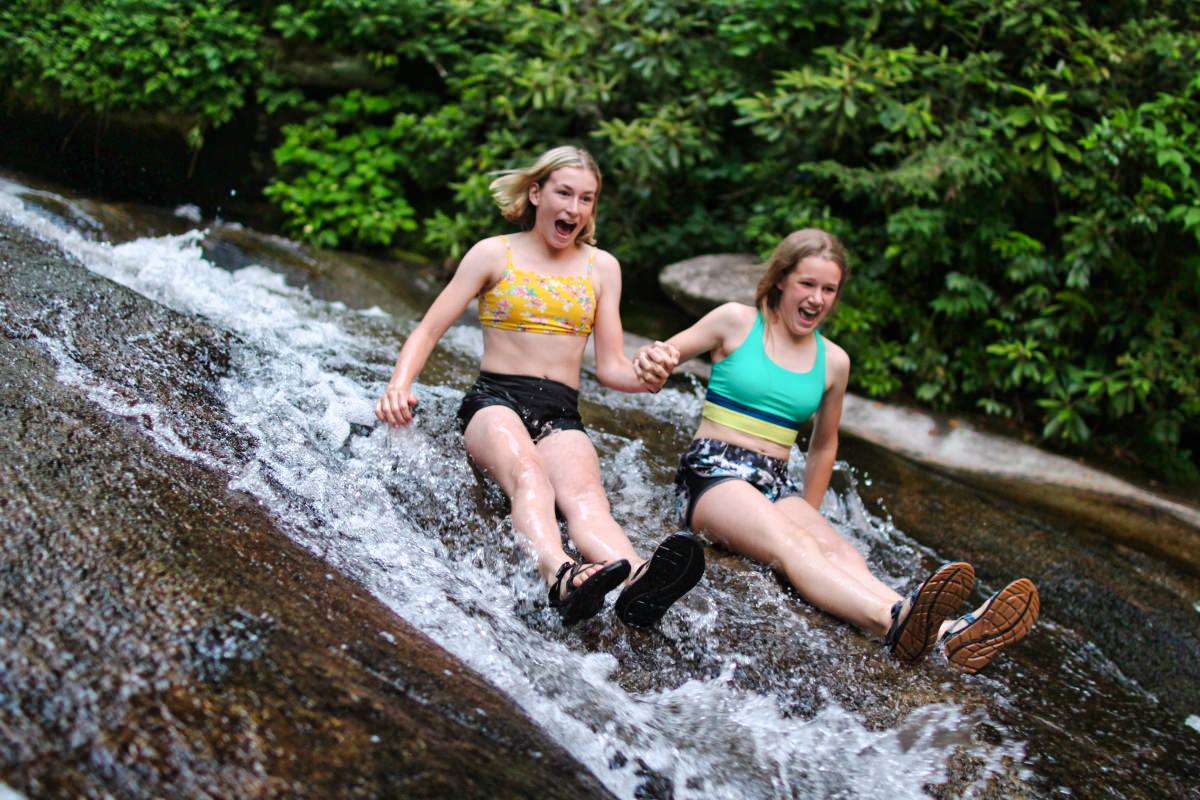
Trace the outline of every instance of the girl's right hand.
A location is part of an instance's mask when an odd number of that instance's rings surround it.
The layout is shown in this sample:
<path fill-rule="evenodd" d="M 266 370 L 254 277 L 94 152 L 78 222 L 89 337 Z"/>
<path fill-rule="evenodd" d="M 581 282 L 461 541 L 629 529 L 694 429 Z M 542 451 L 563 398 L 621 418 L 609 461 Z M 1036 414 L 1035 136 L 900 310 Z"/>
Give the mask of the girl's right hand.
<path fill-rule="evenodd" d="M 397 426 L 405 426 L 411 422 L 417 405 L 417 399 L 410 387 L 396 386 L 389 384 L 384 393 L 376 402 L 375 411 L 377 418 L 388 425 Z"/>

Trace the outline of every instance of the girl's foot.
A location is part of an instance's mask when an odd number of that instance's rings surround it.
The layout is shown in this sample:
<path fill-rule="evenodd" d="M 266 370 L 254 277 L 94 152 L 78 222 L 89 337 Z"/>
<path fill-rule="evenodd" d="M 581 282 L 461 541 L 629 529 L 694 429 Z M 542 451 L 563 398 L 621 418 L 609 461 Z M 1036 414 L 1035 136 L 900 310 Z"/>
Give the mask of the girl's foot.
<path fill-rule="evenodd" d="M 631 570 L 628 560 L 621 559 L 610 563 L 593 572 L 576 585 L 575 580 L 582 572 L 599 565 L 587 563 L 564 562 L 557 571 L 554 583 L 550 586 L 548 596 L 549 604 L 558 611 L 564 625 L 570 625 L 591 617 L 598 613 L 603 606 L 606 594 L 624 582 Z"/>
<path fill-rule="evenodd" d="M 953 562 L 944 565 L 913 591 L 908 598 L 897 602 L 892 609 L 892 625 L 885 637 L 885 644 L 896 658 L 906 663 L 913 663 L 925 657 L 937 643 L 939 629 L 943 621 L 957 612 L 968 598 L 974 583 L 974 568 L 966 562 Z"/>
<path fill-rule="evenodd" d="M 695 537 L 682 532 L 671 535 L 657 548 L 651 559 L 640 566 L 637 574 L 617 599 L 615 607 L 618 618 L 627 625 L 645 627 L 655 624 L 662 618 L 670 606 L 697 584 L 703 575 L 704 567 L 703 547 Z"/>
<path fill-rule="evenodd" d="M 1020 578 L 995 594 L 980 608 L 955 621 L 942 637 L 948 662 L 961 671 L 973 674 L 983 668 L 1004 648 L 1021 640 L 1037 621 L 1040 611 L 1040 599 L 1036 586 L 1028 579 Z"/>

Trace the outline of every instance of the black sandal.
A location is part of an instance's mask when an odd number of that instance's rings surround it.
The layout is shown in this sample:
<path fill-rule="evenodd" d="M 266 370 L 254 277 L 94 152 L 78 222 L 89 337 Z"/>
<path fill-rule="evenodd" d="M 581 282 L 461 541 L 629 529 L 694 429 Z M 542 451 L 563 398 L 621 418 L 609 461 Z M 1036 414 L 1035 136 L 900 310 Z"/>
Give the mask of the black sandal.
<path fill-rule="evenodd" d="M 557 609 L 564 625 L 570 625 L 596 615 L 602 609 L 606 594 L 621 585 L 629 575 L 630 565 L 627 560 L 621 559 L 610 563 L 594 573 L 578 586 L 573 588 L 573 581 L 581 572 L 596 564 L 586 563 L 564 562 L 557 571 L 555 580 L 549 589 L 548 596 L 550 606 Z M 564 597 L 564 579 L 566 592 Z"/>
<path fill-rule="evenodd" d="M 656 550 L 651 559 L 639 567 L 639 574 L 622 592 L 616 602 L 615 608 L 618 618 L 627 625 L 645 627 L 655 624 L 663 617 L 669 607 L 697 584 L 704 573 L 704 558 L 703 547 L 695 537 L 685 533 L 676 533 L 666 539 Z"/>

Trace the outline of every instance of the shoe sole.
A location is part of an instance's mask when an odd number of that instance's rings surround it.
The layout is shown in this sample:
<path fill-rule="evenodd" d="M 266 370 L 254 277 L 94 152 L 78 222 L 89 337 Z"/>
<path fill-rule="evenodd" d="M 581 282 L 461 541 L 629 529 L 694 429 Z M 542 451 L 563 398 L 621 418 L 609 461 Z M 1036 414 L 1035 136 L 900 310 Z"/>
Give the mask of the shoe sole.
<path fill-rule="evenodd" d="M 656 550 L 642 576 L 624 590 L 618 598 L 615 607 L 618 618 L 627 625 L 638 627 L 648 627 L 658 622 L 672 605 L 698 583 L 704 573 L 704 560 L 703 547 L 693 536 L 680 533 L 668 537 Z"/>
<path fill-rule="evenodd" d="M 1036 587 L 1030 580 L 1023 578 L 1012 582 L 991 599 L 977 620 L 961 632 L 946 640 L 945 649 L 948 661 L 960 671 L 973 674 L 985 667 L 1002 649 L 1019 641 L 1030 631 L 1040 615 L 1040 597 Z"/>
<path fill-rule="evenodd" d="M 603 608 L 606 595 L 622 584 L 629 575 L 630 567 L 628 561 L 622 559 L 606 566 L 595 573 L 573 592 L 568 602 L 558 607 L 563 625 L 571 625 L 594 616 Z"/>
<path fill-rule="evenodd" d="M 970 564 L 963 562 L 954 562 L 941 567 L 926 581 L 912 606 L 910 613 L 903 623 L 892 651 L 894 656 L 904 663 L 914 663 L 926 657 L 936 645 L 941 622 L 957 613 L 968 598 L 974 584 L 974 570 Z"/>

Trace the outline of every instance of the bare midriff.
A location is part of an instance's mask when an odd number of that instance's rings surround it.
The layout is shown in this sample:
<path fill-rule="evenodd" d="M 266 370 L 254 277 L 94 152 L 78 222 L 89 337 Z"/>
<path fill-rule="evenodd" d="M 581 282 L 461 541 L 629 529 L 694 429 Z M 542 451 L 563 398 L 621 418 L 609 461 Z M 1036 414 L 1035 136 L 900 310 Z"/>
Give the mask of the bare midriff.
<path fill-rule="evenodd" d="M 480 366 L 481 371 L 505 374 L 523 375 L 553 380 L 578 389 L 580 381 L 580 371 L 588 337 L 528 332 L 507 331 L 501 329 L 484 327 L 483 331 L 484 353 Z"/>

